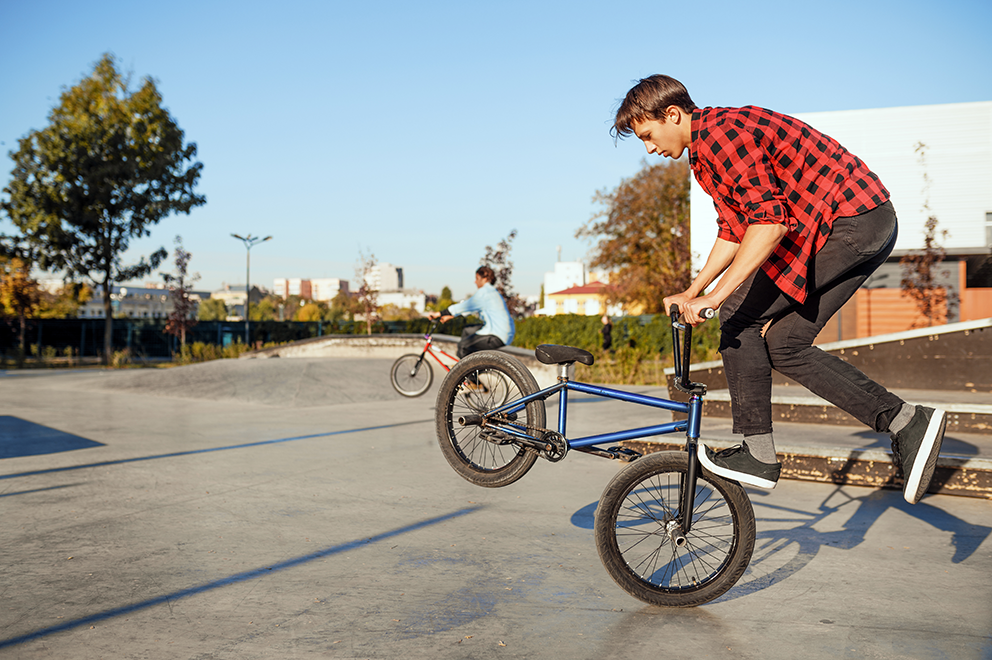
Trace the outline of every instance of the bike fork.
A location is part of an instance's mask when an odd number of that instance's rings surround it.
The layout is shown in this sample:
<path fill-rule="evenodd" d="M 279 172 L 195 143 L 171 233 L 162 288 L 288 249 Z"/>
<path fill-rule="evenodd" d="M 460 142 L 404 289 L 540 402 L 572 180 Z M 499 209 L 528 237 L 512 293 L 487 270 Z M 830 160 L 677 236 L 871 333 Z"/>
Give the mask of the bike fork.
<path fill-rule="evenodd" d="M 684 535 L 688 535 L 691 530 L 699 462 L 697 453 L 702 405 L 702 398 L 694 393 L 690 398 L 688 415 L 686 448 L 688 461 L 687 470 L 680 483 L 680 516 L 682 539 L 672 539 L 678 546 L 685 543 Z"/>

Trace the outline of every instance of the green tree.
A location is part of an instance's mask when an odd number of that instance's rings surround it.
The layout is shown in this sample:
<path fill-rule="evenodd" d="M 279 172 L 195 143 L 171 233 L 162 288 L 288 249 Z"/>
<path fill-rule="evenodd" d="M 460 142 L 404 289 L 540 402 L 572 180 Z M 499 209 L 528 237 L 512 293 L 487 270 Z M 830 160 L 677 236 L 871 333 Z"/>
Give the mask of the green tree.
<path fill-rule="evenodd" d="M 3 209 L 39 255 L 39 267 L 89 279 L 102 291 L 105 314 L 104 363 L 110 360 L 112 321 L 110 293 L 114 284 L 140 278 L 153 271 L 168 253 L 163 247 L 134 264 L 124 264 L 122 258 L 132 239 L 150 235 L 150 228 L 174 211 L 188 213 L 206 200 L 193 192 L 203 166 L 194 162 L 196 144 L 184 144 L 184 133 L 162 104 L 162 99 L 152 78 L 145 78 L 138 89 L 131 91 L 129 78 L 118 73 L 113 56 L 106 54 L 95 66 L 92 75 L 62 93 L 59 104 L 49 114 L 49 125 L 19 140 L 19 150 L 10 154 L 15 163 Z"/>
<path fill-rule="evenodd" d="M 448 286 L 444 286 L 436 300 L 429 302 L 433 296 L 429 296 L 426 308 L 429 311 L 442 311 L 454 303 L 451 290 Z"/>
<path fill-rule="evenodd" d="M 209 298 L 200 302 L 198 308 L 198 313 L 197 318 L 201 321 L 222 321 L 226 320 L 228 313 L 226 305 L 222 299 L 216 298 Z"/>
<path fill-rule="evenodd" d="M 354 297 L 343 291 L 339 291 L 337 295 L 332 300 L 326 316 L 323 320 L 337 322 L 345 320 L 354 320 L 354 315 L 356 312 L 357 302 Z"/>
<path fill-rule="evenodd" d="M 279 310 L 283 303 L 280 297 L 272 295 L 268 295 L 260 301 L 252 305 L 250 311 L 250 321 L 273 321 L 279 319 Z"/>
<path fill-rule="evenodd" d="M 295 321 L 306 322 L 315 322 L 323 320 L 327 312 L 326 306 L 318 302 L 308 301 L 305 305 L 299 308 L 295 316 Z"/>
<path fill-rule="evenodd" d="M 65 282 L 59 291 L 53 293 L 42 290 L 37 311 L 37 317 L 44 319 L 52 319 L 73 318 L 77 316 L 80 307 L 92 298 L 92 289 L 84 284 L 73 282 Z"/>
<path fill-rule="evenodd" d="M 681 160 L 673 163 L 643 164 L 642 169 L 632 177 L 624 180 L 613 190 L 600 190 L 592 200 L 604 206 L 590 221 L 576 232 L 576 237 L 597 241 L 593 248 L 591 266 L 609 269 L 611 273 L 607 294 L 608 302 L 642 307 L 643 313 L 665 313 L 661 308 L 663 296 L 683 291 L 690 285 L 692 275 L 690 241 L 690 183 L 688 162 Z"/>

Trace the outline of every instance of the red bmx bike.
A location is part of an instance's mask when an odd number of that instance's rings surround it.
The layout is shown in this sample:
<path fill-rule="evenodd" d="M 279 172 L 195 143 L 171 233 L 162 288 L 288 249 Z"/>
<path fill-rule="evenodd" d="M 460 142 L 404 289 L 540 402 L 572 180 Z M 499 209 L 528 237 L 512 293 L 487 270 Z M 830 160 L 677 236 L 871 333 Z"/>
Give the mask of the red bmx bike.
<path fill-rule="evenodd" d="M 433 380 L 433 369 L 431 364 L 426 358 L 429 354 L 447 373 L 459 359 L 447 353 L 433 343 L 433 333 L 439 322 L 433 321 L 424 337 L 426 343 L 420 355 L 413 353 L 404 355 L 397 359 L 392 366 L 390 373 L 390 379 L 393 387 L 400 394 L 407 397 L 416 397 L 422 395 L 431 387 Z M 438 357 L 438 353 L 451 361 L 452 365 L 448 365 Z"/>

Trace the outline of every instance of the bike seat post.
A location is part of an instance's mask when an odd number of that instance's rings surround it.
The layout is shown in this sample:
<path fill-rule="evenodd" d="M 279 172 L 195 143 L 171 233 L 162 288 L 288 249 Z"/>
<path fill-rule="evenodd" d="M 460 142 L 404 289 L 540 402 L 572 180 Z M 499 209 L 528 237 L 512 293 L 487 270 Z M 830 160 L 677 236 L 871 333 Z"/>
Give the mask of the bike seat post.
<path fill-rule="evenodd" d="M 563 387 L 559 393 L 559 404 L 558 427 L 558 432 L 564 437 L 566 433 L 567 405 L 567 387 Z M 572 363 L 560 363 L 558 366 L 558 378 L 559 382 L 567 383 L 569 381 L 568 370 Z"/>

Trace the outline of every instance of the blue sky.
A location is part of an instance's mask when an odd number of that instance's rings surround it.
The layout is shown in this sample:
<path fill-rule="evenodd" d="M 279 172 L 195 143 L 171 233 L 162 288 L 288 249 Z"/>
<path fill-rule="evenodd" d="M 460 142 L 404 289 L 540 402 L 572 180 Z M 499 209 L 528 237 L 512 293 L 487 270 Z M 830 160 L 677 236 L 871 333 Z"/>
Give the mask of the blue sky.
<path fill-rule="evenodd" d="M 986 1 L 812 2 L 633 4 L 594 2 L 287 2 L 89 2 L 0 0 L 0 183 L 7 185 L 18 138 L 43 127 L 63 88 L 90 74 L 101 53 L 112 52 L 123 70 L 156 79 L 165 104 L 197 148 L 204 169 L 199 188 L 208 203 L 187 215 L 170 216 L 132 246 L 132 260 L 182 236 L 203 290 L 244 281 L 245 249 L 230 233 L 273 235 L 273 240 L 252 249 L 252 280 L 270 288 L 275 277 L 338 277 L 352 280 L 360 250 L 404 268 L 406 285 L 435 293 L 448 284 L 457 297 L 470 293 L 473 272 L 486 248 L 517 229 L 513 250 L 515 290 L 537 295 L 544 272 L 552 269 L 558 245 L 564 260 L 585 259 L 591 246 L 573 235 L 596 211 L 591 196 L 637 172 L 646 154 L 638 141 L 614 144 L 608 133 L 612 111 L 635 79 L 663 72 L 682 80 L 699 106 L 759 105 L 790 113 L 992 100 L 992 4 Z"/>

